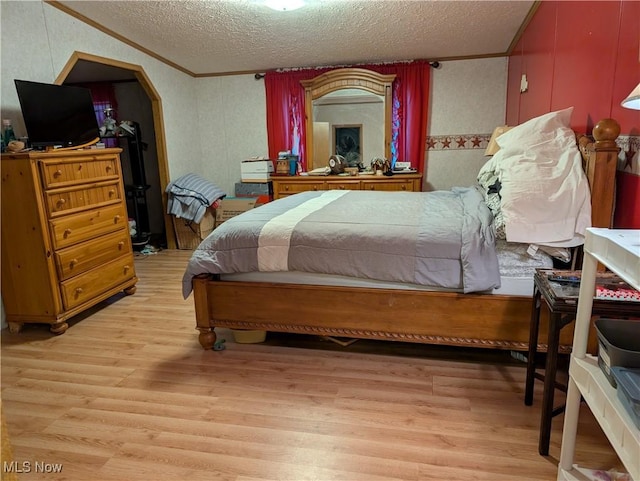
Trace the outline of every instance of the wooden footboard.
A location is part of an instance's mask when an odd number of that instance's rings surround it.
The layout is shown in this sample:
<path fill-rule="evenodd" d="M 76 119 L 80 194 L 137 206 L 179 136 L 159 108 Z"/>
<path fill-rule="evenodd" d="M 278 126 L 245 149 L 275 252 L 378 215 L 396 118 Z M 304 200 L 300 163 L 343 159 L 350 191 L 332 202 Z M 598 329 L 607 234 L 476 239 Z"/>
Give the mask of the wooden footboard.
<path fill-rule="evenodd" d="M 257 329 L 268 331 L 324 335 L 458 346 L 521 350 L 527 350 L 532 302 L 531 297 L 455 293 L 308 285 L 220 281 L 204 277 L 195 279 L 193 284 L 196 307 L 197 327 L 200 331 L 200 342 L 204 349 L 210 349 L 216 341 L 214 328 Z M 544 309 L 537 350 L 546 351 L 547 325 Z M 572 328 L 565 328 L 561 337 L 562 350 L 567 351 L 572 342 Z"/>

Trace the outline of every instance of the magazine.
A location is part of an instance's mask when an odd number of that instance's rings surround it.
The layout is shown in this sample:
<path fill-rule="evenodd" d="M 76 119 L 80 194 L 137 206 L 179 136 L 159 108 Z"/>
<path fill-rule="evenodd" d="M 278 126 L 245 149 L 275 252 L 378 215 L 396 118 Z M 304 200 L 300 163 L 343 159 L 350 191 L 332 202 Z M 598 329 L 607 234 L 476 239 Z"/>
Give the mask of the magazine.
<path fill-rule="evenodd" d="M 617 275 L 612 273 L 597 273 L 596 280 L 595 294 L 594 299 L 601 300 L 607 300 L 631 302 L 640 302 L 640 291 L 634 289 Z M 570 271 L 542 270 L 541 274 L 545 276 L 551 290 L 556 298 L 578 298 L 580 287 L 581 271 Z"/>

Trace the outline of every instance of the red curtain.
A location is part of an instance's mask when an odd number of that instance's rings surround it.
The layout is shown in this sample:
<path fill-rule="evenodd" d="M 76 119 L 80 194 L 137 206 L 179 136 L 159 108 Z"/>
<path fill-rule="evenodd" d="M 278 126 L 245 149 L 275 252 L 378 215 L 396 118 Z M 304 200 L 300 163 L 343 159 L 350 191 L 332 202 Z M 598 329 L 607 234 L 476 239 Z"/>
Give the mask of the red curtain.
<path fill-rule="evenodd" d="M 83 87 L 90 89 L 91 93 L 94 110 L 96 115 L 97 121 L 100 126 L 103 124 L 105 118 L 104 109 L 111 108 L 114 112 L 113 116 L 117 121 L 117 111 L 118 107 L 114 87 L 112 83 L 98 82 L 91 82 L 77 85 Z M 106 138 L 101 140 L 103 141 L 106 147 L 117 147 L 118 145 L 117 139 L 112 139 Z"/>
<path fill-rule="evenodd" d="M 358 65 L 357 67 L 371 70 L 383 74 L 395 74 L 396 78 L 393 85 L 393 116 L 392 163 L 398 160 L 411 162 L 412 167 L 424 172 L 430 73 L 430 65 L 426 60 L 406 63 L 371 65 Z M 270 158 L 277 158 L 278 152 L 288 150 L 298 154 L 304 170 L 306 165 L 305 140 L 304 89 L 299 81 L 313 78 L 338 67 L 296 70 L 280 72 L 266 72 L 265 83 L 267 107 L 267 126 L 269 153 Z"/>
<path fill-rule="evenodd" d="M 275 72 L 267 72 L 264 77 L 267 106 L 267 126 L 269 157 L 277 160 L 279 152 L 289 150 L 293 154 L 297 154 L 304 167 L 305 151 L 304 153 L 305 141 L 304 104 L 304 89 L 299 81 L 315 76 L 307 70 L 302 71 Z"/>

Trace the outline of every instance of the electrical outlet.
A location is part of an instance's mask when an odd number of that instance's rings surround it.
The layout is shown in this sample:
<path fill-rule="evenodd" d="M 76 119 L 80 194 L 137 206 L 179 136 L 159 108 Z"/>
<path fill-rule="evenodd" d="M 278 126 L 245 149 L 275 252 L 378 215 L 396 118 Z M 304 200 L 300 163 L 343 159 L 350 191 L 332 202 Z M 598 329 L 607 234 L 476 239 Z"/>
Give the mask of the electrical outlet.
<path fill-rule="evenodd" d="M 526 75 L 527 74 L 523 74 L 521 78 L 520 91 L 522 93 L 526 92 L 528 89 L 528 81 Z"/>

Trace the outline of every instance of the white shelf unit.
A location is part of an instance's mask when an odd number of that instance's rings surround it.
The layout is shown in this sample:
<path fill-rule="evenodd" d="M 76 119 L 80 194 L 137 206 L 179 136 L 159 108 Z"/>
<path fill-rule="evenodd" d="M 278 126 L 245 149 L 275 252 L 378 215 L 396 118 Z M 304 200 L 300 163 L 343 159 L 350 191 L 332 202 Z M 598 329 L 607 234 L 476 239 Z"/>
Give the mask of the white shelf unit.
<path fill-rule="evenodd" d="M 581 396 L 583 397 L 633 480 L 640 481 L 640 432 L 618 398 L 616 391 L 609 383 L 599 367 L 596 358 L 586 354 L 587 340 L 591 315 L 597 267 L 599 261 L 636 289 L 640 290 L 640 230 L 628 230 L 589 228 L 586 234 L 584 249 L 584 256 L 575 330 L 569 373 L 569 383 L 566 403 L 561 452 L 557 480 L 589 480 L 588 471 L 574 464 L 575 445 Z"/>

